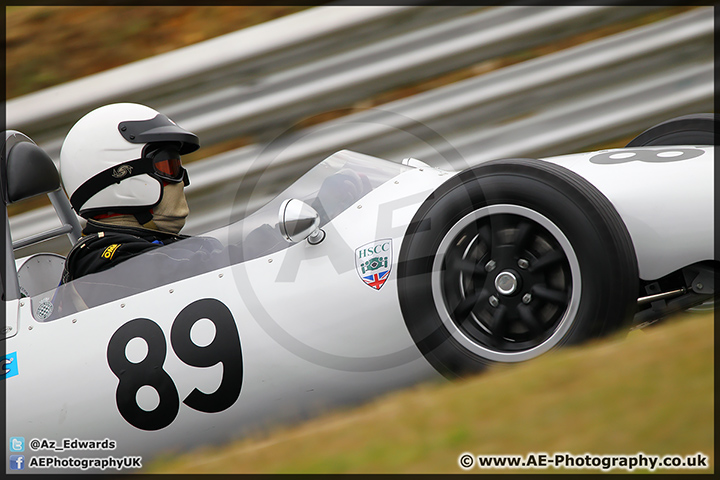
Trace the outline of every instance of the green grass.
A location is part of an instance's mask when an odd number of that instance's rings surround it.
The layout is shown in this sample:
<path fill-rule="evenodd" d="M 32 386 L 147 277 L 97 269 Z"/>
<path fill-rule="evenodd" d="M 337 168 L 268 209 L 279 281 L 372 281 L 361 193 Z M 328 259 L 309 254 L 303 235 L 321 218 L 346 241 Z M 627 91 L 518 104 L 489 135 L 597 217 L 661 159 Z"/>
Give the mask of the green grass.
<path fill-rule="evenodd" d="M 688 314 L 661 325 L 585 345 L 552 353 L 518 366 L 496 368 L 475 377 L 451 383 L 430 383 L 386 396 L 356 409 L 335 412 L 298 426 L 278 430 L 265 436 L 238 441 L 219 448 L 191 452 L 172 458 L 157 459 L 148 466 L 147 472 L 221 473 L 461 473 L 458 463 L 459 454 L 516 454 L 569 452 L 576 455 L 603 454 L 691 455 L 701 451 L 710 458 L 709 470 L 686 470 L 682 472 L 711 473 L 714 469 L 714 338 L 713 314 Z M 570 470 L 574 473 L 600 473 L 596 470 Z M 539 474 L 558 471 L 556 470 L 528 470 Z M 521 473 L 521 470 L 502 470 L 508 473 Z"/>

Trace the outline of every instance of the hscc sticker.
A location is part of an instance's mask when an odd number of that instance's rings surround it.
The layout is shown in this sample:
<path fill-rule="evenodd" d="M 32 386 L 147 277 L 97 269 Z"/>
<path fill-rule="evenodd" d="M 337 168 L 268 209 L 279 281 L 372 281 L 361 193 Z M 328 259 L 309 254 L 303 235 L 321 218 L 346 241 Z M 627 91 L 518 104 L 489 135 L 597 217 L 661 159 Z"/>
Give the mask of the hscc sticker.
<path fill-rule="evenodd" d="M 385 283 L 389 277 L 392 264 L 392 239 L 382 239 L 362 246 L 356 249 L 355 256 L 356 269 L 360 277 L 364 283 L 374 289 L 379 290 Z"/>

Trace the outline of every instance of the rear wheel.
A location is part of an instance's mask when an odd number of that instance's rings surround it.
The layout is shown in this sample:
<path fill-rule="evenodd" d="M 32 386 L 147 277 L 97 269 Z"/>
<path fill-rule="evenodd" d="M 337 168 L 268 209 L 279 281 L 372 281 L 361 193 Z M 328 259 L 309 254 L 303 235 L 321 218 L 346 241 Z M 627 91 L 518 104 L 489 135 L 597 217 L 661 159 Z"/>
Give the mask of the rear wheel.
<path fill-rule="evenodd" d="M 703 113 L 701 114 L 692 114 L 675 118 L 661 123 L 648 129 L 630 142 L 627 147 L 691 145 L 717 145 L 717 124 L 716 115 L 712 113 Z M 716 301 L 712 299 L 698 306 L 688 309 L 692 311 L 709 311 L 714 309 Z"/>
<path fill-rule="evenodd" d="M 715 114 L 709 113 L 687 115 L 668 120 L 652 127 L 639 135 L 628 143 L 627 147 L 660 146 L 687 145 L 716 145 L 716 119 Z"/>
<path fill-rule="evenodd" d="M 621 219 L 608 200 L 593 186 L 573 172 L 553 164 L 536 160 L 519 159 L 487 163 L 457 175 L 442 186 L 421 206 L 409 228 L 401 249 L 398 270 L 398 286 L 401 306 L 407 327 L 420 350 L 436 369 L 450 377 L 477 370 L 492 362 L 510 363 L 528 360 L 563 344 L 579 342 L 615 330 L 631 318 L 635 310 L 638 280 L 636 257 L 629 235 Z"/>

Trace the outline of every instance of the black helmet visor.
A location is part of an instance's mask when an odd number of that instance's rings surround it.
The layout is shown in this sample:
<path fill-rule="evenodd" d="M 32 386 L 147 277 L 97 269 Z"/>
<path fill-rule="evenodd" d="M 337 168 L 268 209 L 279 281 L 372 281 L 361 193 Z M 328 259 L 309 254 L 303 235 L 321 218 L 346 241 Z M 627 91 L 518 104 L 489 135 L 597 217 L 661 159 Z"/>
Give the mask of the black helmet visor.
<path fill-rule="evenodd" d="M 147 143 L 170 142 L 181 142 L 179 153 L 183 155 L 196 151 L 200 147 L 198 137 L 194 134 L 182 128 L 176 124 L 166 116 L 162 114 L 159 114 L 152 119 L 133 121 L 124 121 L 119 123 L 118 128 L 121 135 L 129 142 L 138 144 Z"/>

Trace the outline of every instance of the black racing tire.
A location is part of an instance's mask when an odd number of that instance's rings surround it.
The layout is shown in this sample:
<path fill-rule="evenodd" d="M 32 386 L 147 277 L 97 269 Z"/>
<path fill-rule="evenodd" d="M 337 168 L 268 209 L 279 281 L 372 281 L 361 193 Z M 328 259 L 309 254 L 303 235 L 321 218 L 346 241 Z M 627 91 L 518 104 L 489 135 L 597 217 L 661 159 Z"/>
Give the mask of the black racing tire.
<path fill-rule="evenodd" d="M 652 127 L 642 133 L 629 142 L 626 147 L 661 146 L 692 145 L 716 145 L 716 131 L 717 120 L 714 113 L 700 113 L 687 115 L 668 120 Z"/>
<path fill-rule="evenodd" d="M 627 228 L 609 200 L 589 182 L 570 170 L 548 162 L 528 158 L 488 162 L 460 173 L 443 184 L 421 205 L 409 226 L 401 247 L 398 266 L 398 294 L 403 317 L 413 340 L 427 360 L 443 375 L 452 378 L 475 372 L 492 363 L 513 363 L 531 359 L 561 345 L 574 344 L 612 332 L 629 323 L 636 309 L 639 276 L 634 248 Z"/>

